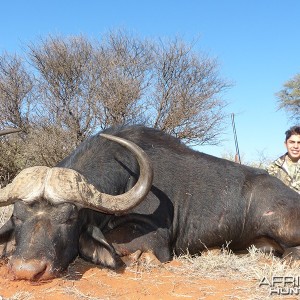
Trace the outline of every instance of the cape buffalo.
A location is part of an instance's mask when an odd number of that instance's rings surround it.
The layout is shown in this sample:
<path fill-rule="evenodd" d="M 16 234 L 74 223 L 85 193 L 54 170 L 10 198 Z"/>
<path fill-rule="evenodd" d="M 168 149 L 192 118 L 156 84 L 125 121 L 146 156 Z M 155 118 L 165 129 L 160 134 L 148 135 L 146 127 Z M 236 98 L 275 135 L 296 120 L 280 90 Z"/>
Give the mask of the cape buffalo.
<path fill-rule="evenodd" d="M 242 250 L 254 244 L 269 251 L 274 251 L 279 255 L 291 255 L 296 259 L 300 259 L 300 200 L 299 195 L 263 170 L 248 167 L 192 150 L 173 137 L 161 131 L 141 126 L 127 126 L 129 127 L 111 128 L 86 140 L 72 153 L 54 168 L 36 167 L 23 170 L 12 183 L 0 191 L 0 201 L 2 206 L 14 203 L 13 215 L 0 231 L 0 241 L 3 256 L 10 256 L 9 265 L 15 277 L 28 280 L 48 279 L 56 276 L 70 264 L 78 255 L 91 262 L 112 268 L 117 268 L 123 264 L 122 258 L 134 253 L 150 252 L 162 262 L 171 260 L 173 253 L 177 255 L 188 252 L 193 255 L 209 247 L 221 247 L 229 242 L 232 250 Z M 152 181 L 151 160 L 154 176 Z"/>

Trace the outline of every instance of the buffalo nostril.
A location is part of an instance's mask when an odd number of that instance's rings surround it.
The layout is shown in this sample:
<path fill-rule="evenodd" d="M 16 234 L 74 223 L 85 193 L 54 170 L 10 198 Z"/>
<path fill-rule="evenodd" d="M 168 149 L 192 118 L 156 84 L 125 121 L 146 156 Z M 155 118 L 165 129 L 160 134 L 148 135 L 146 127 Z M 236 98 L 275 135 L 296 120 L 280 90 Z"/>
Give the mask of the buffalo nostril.
<path fill-rule="evenodd" d="M 51 268 L 49 264 L 45 261 L 41 260 L 31 260 L 15 259 L 11 259 L 9 263 L 9 265 L 15 279 L 23 279 L 33 281 L 42 280 L 46 280 L 50 279 L 54 277 L 53 273 L 51 272 Z"/>

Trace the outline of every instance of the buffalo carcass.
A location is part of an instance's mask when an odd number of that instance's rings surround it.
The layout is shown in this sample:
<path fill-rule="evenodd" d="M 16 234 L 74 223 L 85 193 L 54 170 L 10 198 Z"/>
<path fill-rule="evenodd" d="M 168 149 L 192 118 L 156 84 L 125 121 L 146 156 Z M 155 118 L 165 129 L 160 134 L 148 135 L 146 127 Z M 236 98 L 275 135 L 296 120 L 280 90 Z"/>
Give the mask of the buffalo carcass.
<path fill-rule="evenodd" d="M 283 256 L 290 255 L 296 259 L 300 259 L 300 198 L 298 194 L 264 171 L 241 165 L 192 150 L 184 145 L 177 139 L 160 131 L 140 126 L 119 127 L 105 130 L 106 136 L 98 134 L 86 140 L 69 156 L 58 164 L 57 168 L 36 167 L 23 170 L 14 181 L 0 192 L 0 200 L 3 206 L 14 202 L 14 211 L 12 217 L 0 230 L 0 242 L 2 246 L 2 256 L 10 256 L 9 265 L 16 278 L 35 280 L 52 278 L 60 273 L 79 255 L 89 261 L 111 268 L 117 268 L 123 264 L 122 259 L 133 253 L 150 252 L 162 262 L 170 261 L 173 253 L 177 255 L 184 253 L 196 254 L 207 248 L 225 245 L 230 242 L 230 247 L 234 250 L 242 250 L 254 243 L 261 248 Z M 152 184 L 152 171 L 148 157 L 152 163 L 154 175 Z M 138 156 L 139 164 L 134 157 Z"/>

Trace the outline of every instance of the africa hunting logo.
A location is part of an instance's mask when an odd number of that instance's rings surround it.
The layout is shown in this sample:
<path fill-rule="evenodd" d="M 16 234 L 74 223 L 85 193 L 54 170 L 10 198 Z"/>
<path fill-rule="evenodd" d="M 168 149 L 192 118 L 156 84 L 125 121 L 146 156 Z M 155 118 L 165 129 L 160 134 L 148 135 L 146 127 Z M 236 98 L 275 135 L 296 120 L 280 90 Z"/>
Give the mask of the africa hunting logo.
<path fill-rule="evenodd" d="M 300 276 L 274 276 L 269 279 L 267 277 L 263 277 L 259 283 L 259 287 L 264 286 L 270 287 L 269 288 L 269 295 L 299 295 L 300 293 Z"/>

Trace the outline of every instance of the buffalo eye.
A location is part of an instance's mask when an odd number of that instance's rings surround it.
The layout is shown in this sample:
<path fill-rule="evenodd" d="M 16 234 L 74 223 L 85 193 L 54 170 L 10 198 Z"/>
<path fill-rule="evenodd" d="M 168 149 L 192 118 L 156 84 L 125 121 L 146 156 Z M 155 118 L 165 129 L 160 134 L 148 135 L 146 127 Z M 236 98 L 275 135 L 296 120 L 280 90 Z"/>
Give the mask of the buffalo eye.
<path fill-rule="evenodd" d="M 69 225 L 71 225 L 75 223 L 77 219 L 76 216 L 72 216 L 62 222 L 62 224 Z"/>
<path fill-rule="evenodd" d="M 57 212 L 55 218 L 59 224 L 66 225 L 72 225 L 77 221 L 78 217 L 78 211 L 76 207 L 76 206 L 69 204 L 62 204 L 57 207 Z"/>

